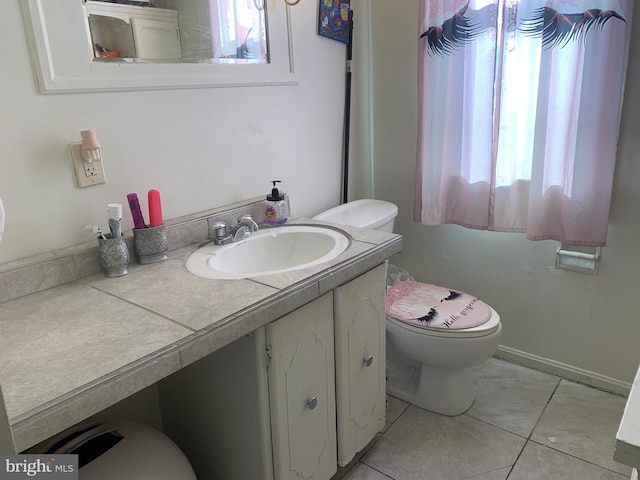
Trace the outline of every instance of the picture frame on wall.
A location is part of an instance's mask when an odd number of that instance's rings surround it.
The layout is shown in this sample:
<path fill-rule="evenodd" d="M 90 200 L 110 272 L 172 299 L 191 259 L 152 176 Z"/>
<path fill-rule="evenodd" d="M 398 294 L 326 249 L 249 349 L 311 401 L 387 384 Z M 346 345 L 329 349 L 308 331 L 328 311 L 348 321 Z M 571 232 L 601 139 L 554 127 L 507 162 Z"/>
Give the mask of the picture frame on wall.
<path fill-rule="evenodd" d="M 326 37 L 347 44 L 349 43 L 349 20 L 350 0 L 319 0 L 318 35 Z"/>

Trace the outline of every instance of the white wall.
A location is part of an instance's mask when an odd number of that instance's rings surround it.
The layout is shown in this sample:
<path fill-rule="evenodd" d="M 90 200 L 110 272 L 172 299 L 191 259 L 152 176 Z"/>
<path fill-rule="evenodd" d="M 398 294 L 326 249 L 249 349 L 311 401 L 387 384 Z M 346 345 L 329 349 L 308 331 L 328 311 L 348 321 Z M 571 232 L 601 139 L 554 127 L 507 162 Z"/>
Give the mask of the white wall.
<path fill-rule="evenodd" d="M 352 77 L 350 130 L 348 167 L 349 173 L 348 200 L 373 197 L 373 168 L 372 107 L 371 89 L 373 80 L 372 75 L 371 50 L 372 32 L 370 28 L 370 0 L 352 0 L 351 6 L 354 11 L 353 22 L 353 50 L 351 66 Z"/>
<path fill-rule="evenodd" d="M 558 243 L 552 241 L 534 242 L 526 240 L 523 235 L 475 231 L 456 226 L 426 227 L 412 221 L 417 121 L 417 35 L 418 1 L 389 2 L 381 0 L 372 0 L 374 149 L 375 161 L 375 197 L 395 202 L 400 207 L 396 230 L 404 236 L 402 254 L 391 261 L 408 269 L 418 280 L 440 284 L 472 293 L 487 301 L 500 313 L 504 328 L 502 345 L 628 382 L 632 381 L 640 360 L 640 316 L 637 305 L 640 270 L 640 199 L 638 153 L 640 149 L 640 90 L 640 25 L 636 24 L 633 36 L 618 155 L 614 197 L 607 247 L 603 251 L 600 275 L 593 276 L 550 269 Z M 640 22 L 640 13 L 636 10 L 636 23 Z"/>
<path fill-rule="evenodd" d="M 300 83 L 296 86 L 197 89 L 108 93 L 39 95 L 25 38 L 19 0 L 4 1 L 0 24 L 0 37 L 5 48 L 0 68 L 2 83 L 0 91 L 0 192 L 7 214 L 4 239 L 0 247 L 0 263 L 92 240 L 83 230 L 84 224 L 100 224 L 106 228 L 106 203 L 114 202 L 126 203 L 126 193 L 137 192 L 146 206 L 146 192 L 151 188 L 160 189 L 165 218 L 171 218 L 270 193 L 270 179 L 282 179 L 282 189 L 290 195 L 292 213 L 297 216 L 311 215 L 339 203 L 344 83 L 345 45 L 316 35 L 318 2 L 306 0 L 291 8 L 295 71 Z M 102 146 L 107 184 L 78 190 L 67 145 L 80 139 L 80 130 L 95 128 Z M 124 229 L 132 228 L 130 216 L 125 214 Z"/>

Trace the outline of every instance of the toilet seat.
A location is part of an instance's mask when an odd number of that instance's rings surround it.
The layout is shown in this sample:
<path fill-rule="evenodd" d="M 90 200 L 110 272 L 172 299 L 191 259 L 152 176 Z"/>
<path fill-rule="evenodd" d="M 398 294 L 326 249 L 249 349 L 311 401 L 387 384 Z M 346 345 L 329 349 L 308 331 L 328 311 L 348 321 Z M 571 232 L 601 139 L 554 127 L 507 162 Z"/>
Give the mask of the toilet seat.
<path fill-rule="evenodd" d="M 408 280 L 403 280 L 387 288 L 386 296 L 386 314 L 409 325 L 420 328 L 429 328 L 435 330 L 467 330 L 488 322 L 492 314 L 490 306 L 477 298 L 466 293 L 437 285 Z"/>
<path fill-rule="evenodd" d="M 450 329 L 434 328 L 426 326 L 418 326 L 412 325 L 388 315 L 387 316 L 387 321 L 391 322 L 400 327 L 417 334 L 422 335 L 453 338 L 462 338 L 481 337 L 493 334 L 500 328 L 500 315 L 490 306 L 491 311 L 491 315 L 488 321 L 480 325 L 464 329 Z"/>

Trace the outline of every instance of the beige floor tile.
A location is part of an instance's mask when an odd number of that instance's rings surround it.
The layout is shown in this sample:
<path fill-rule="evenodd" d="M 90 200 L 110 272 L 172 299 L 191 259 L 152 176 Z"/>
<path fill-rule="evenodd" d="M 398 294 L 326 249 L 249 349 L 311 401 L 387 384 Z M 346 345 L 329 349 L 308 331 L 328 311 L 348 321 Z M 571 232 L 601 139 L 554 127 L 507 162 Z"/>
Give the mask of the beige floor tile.
<path fill-rule="evenodd" d="M 533 442 L 528 442 L 521 456 L 518 460 L 508 480 L 625 480 L 629 477 L 608 470 Z"/>
<path fill-rule="evenodd" d="M 392 396 L 387 397 L 387 425 L 380 438 L 362 458 L 360 463 L 340 477 L 349 480 L 618 480 L 628 479 L 631 469 L 612 460 L 615 436 L 626 402 L 624 398 L 498 359 L 491 359 L 474 370 L 476 400 L 469 411 L 459 417 L 445 417 L 422 410 Z M 529 436 L 534 440 L 527 443 L 524 437 Z"/>
<path fill-rule="evenodd" d="M 410 406 L 361 460 L 365 464 L 397 480 L 423 480 L 427 479 L 448 480 L 457 480 L 498 470 L 513 465 L 525 443 L 525 439 L 467 416 L 446 417 Z"/>
<path fill-rule="evenodd" d="M 400 416 L 410 405 L 406 402 L 387 394 L 386 416 L 387 422 L 394 423 Z"/>
<path fill-rule="evenodd" d="M 615 436 L 626 404 L 625 398 L 572 382 L 562 380 L 552 399 L 543 414 L 532 435 L 532 440 L 591 463 L 623 474 L 629 477 L 631 473 L 631 468 L 614 461 Z"/>
<path fill-rule="evenodd" d="M 386 422 L 385 426 L 382 431 L 384 434 L 389 428 L 400 416 L 408 407 L 409 405 L 408 403 L 402 400 L 396 398 L 390 395 L 387 395 L 386 414 Z"/>
<path fill-rule="evenodd" d="M 529 436 L 560 380 L 558 377 L 534 370 L 498 359 L 492 358 L 473 369 L 476 394 L 474 405 L 465 413 L 472 417 L 525 437 Z"/>
<path fill-rule="evenodd" d="M 385 424 L 380 432 L 384 434 L 391 426 L 393 424 L 388 421 L 386 421 Z"/>
<path fill-rule="evenodd" d="M 507 480 L 508 476 L 512 469 L 512 467 L 506 467 L 494 471 L 478 475 L 475 475 L 471 477 L 467 477 L 462 480 Z"/>
<path fill-rule="evenodd" d="M 390 478 L 363 464 L 361 462 L 357 465 L 344 476 L 343 476 L 341 480 L 389 480 Z"/>

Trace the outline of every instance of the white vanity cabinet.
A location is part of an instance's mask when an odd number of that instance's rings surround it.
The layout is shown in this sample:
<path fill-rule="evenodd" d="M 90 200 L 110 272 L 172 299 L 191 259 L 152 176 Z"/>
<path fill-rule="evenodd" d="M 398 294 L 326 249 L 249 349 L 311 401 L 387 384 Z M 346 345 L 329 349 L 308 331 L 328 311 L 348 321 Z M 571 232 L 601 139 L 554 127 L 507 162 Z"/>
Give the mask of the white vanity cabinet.
<path fill-rule="evenodd" d="M 199 479 L 280 480 L 301 479 L 328 480 L 336 473 L 338 464 L 345 465 L 374 438 L 385 422 L 385 401 L 384 302 L 385 266 L 381 265 L 172 375 L 159 383 L 159 394 L 164 430 L 183 450 L 191 462 Z"/>

